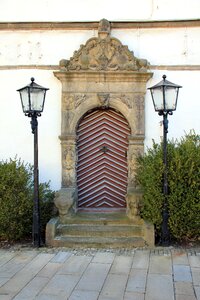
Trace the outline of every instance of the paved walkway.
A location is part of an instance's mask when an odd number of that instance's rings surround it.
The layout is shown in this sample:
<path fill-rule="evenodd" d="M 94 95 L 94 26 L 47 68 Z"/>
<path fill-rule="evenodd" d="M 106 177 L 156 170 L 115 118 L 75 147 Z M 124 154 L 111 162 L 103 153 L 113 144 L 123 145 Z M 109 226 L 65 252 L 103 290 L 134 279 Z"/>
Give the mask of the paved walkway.
<path fill-rule="evenodd" d="M 200 299 L 200 251 L 196 250 L 186 251 L 166 248 L 168 249 L 122 251 L 112 250 L 97 250 L 40 249 L 38 250 L 28 249 L 13 251 L 0 250 L 0 300 L 6 300 L 10 299 L 21 300 L 29 300 L 33 299 L 42 300 L 61 300 L 65 299 L 74 300 L 78 299 L 83 300 L 122 300 L 189 300 Z"/>

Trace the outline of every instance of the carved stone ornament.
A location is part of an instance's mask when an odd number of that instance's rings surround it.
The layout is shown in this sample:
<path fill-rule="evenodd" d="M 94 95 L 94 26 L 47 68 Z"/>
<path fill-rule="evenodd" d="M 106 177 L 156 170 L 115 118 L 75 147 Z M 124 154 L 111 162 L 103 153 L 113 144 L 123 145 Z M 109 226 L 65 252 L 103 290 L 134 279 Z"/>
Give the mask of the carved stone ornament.
<path fill-rule="evenodd" d="M 100 106 L 105 107 L 103 108 L 109 107 L 110 94 L 106 93 L 99 93 L 97 94 L 100 104 Z"/>
<path fill-rule="evenodd" d="M 140 220 L 141 218 L 140 219 L 141 202 L 142 194 L 133 193 L 129 193 L 126 195 L 127 209 L 127 215 L 130 219 L 135 220 Z"/>
<path fill-rule="evenodd" d="M 59 212 L 59 218 L 61 223 L 65 223 L 67 215 L 69 214 L 69 211 L 72 206 L 74 202 L 74 189 L 70 189 L 62 188 L 62 189 L 55 193 L 55 195 L 54 202 L 56 207 L 58 208 Z"/>
<path fill-rule="evenodd" d="M 135 147 L 137 148 L 132 149 L 131 154 L 129 154 L 130 159 L 129 160 L 129 178 L 130 182 L 132 185 L 132 186 L 136 187 L 137 185 L 135 177 L 136 173 L 136 159 L 141 153 L 142 149 L 138 147 L 139 148 Z"/>
<path fill-rule="evenodd" d="M 122 44 L 118 39 L 110 37 L 110 24 L 106 19 L 102 19 L 99 24 L 98 38 L 96 37 L 92 38 L 87 41 L 85 45 L 81 45 L 79 50 L 74 52 L 74 55 L 68 60 L 64 59 L 60 61 L 60 68 L 66 71 L 83 70 L 90 70 L 99 71 L 103 70 L 110 71 L 122 70 L 131 71 L 137 71 L 146 72 L 148 67 L 148 62 L 144 59 L 139 59 L 134 56 L 134 53 L 129 50 L 127 46 L 122 45 Z"/>
<path fill-rule="evenodd" d="M 73 145 L 69 145 L 65 148 L 64 152 L 63 167 L 63 186 L 72 186 L 74 181 L 75 176 L 74 163 L 75 158 L 74 147 Z"/>
<path fill-rule="evenodd" d="M 78 94 L 72 93 L 74 94 L 67 93 L 63 93 L 62 100 L 63 98 L 62 104 L 63 102 L 63 110 L 71 110 L 75 108 L 75 109 L 89 98 L 89 96 L 85 94 Z"/>
<path fill-rule="evenodd" d="M 121 102 L 127 106 L 127 108 L 131 109 L 132 107 L 133 109 L 133 99 L 131 99 L 131 97 L 125 94 L 112 94 L 110 97 L 112 101 L 117 101 Z"/>

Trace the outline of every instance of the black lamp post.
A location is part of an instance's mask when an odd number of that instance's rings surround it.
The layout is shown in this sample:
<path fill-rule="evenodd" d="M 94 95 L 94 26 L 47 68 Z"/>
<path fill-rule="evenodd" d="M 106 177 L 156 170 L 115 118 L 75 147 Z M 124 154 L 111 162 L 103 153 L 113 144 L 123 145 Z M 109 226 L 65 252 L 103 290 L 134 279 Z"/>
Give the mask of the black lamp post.
<path fill-rule="evenodd" d="M 179 90 L 182 87 L 179 85 L 177 85 L 166 80 L 166 75 L 163 75 L 163 80 L 157 84 L 149 88 L 151 93 L 152 98 L 155 110 L 161 116 L 163 116 L 163 162 L 164 166 L 163 181 L 163 192 L 164 196 L 163 211 L 162 229 L 161 244 L 165 246 L 169 245 L 170 239 L 170 235 L 168 225 L 169 214 L 168 209 L 168 196 L 169 192 L 168 185 L 168 181 L 167 174 L 168 176 L 167 155 L 167 144 L 168 122 L 168 118 L 167 120 L 168 115 L 172 115 L 174 110 L 176 110 Z"/>
<path fill-rule="evenodd" d="M 31 83 L 23 88 L 17 90 L 20 94 L 23 112 L 24 112 L 25 116 L 31 117 L 31 124 L 32 132 L 34 135 L 34 194 L 33 217 L 33 229 L 32 233 L 33 239 L 33 245 L 36 247 L 40 247 L 41 240 L 40 231 L 40 216 L 39 193 L 39 182 L 38 159 L 38 124 L 37 117 L 39 117 L 43 111 L 46 93 L 48 89 L 43 87 L 39 85 L 34 82 L 34 78 L 31 78 Z"/>

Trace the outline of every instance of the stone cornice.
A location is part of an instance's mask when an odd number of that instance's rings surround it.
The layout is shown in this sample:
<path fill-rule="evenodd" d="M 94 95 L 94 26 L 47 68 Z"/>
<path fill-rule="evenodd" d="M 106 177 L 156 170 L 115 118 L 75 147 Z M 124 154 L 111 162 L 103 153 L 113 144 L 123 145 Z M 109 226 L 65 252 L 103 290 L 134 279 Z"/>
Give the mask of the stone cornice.
<path fill-rule="evenodd" d="M 0 30 L 56 30 L 91 30 L 98 29 L 99 22 L 93 22 L 0 22 Z M 110 22 L 112 29 L 124 29 L 147 28 L 161 28 L 184 27 L 200 27 L 200 19 L 191 19 L 189 20 L 173 20 L 139 21 L 122 21 L 124 22 L 116 21 Z"/>
<path fill-rule="evenodd" d="M 57 78 L 63 82 L 68 81 L 68 82 L 80 80 L 81 81 L 99 81 L 104 82 L 108 81 L 125 82 L 134 82 L 132 81 L 139 82 L 145 82 L 149 80 L 152 77 L 153 73 L 149 72 L 119 71 L 121 72 L 113 71 L 73 71 L 75 72 L 67 71 L 57 71 L 59 72 L 54 72 L 54 74 Z"/>
<path fill-rule="evenodd" d="M 149 65 L 149 71 L 158 70 L 164 70 L 183 71 L 199 71 L 200 69 L 200 65 L 185 65 L 179 64 L 181 65 Z M 0 70 L 6 70 L 25 69 L 33 69 L 48 70 L 59 71 L 60 67 L 59 65 L 44 65 L 40 64 L 42 65 L 2 65 L 0 66 Z"/>

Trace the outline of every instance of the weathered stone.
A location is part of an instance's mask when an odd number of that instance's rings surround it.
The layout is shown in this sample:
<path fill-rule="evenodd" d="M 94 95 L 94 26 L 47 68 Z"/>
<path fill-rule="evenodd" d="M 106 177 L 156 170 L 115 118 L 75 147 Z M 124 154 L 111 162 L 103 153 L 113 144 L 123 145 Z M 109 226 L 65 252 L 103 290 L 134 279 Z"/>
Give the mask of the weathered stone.
<path fill-rule="evenodd" d="M 135 57 L 133 52 L 131 51 L 117 39 L 111 36 L 111 30 L 110 23 L 104 19 L 99 22 L 98 37 L 93 37 L 80 47 L 69 60 L 64 59 L 60 61 L 60 70 L 53 74 L 62 82 L 61 125 L 61 134 L 60 138 L 61 142 L 62 168 L 62 186 L 60 191 L 56 194 L 55 203 L 59 211 L 59 222 L 67 225 L 70 213 L 76 213 L 78 208 L 78 192 L 77 188 L 78 184 L 76 171 L 79 161 L 76 150 L 77 146 L 78 126 L 80 121 L 85 114 L 96 109 L 108 109 L 115 110 L 121 113 L 127 121 L 130 128 L 131 133 L 128 138 L 129 146 L 126 154 L 128 167 L 127 189 L 124 193 L 124 199 L 127 191 L 127 213 L 132 222 L 140 226 L 143 233 L 141 239 L 149 246 L 154 246 L 154 228 L 140 219 L 139 212 L 139 200 L 133 205 L 131 199 L 140 197 L 137 191 L 138 187 L 135 178 L 135 170 L 136 156 L 144 152 L 145 127 L 144 98 L 146 91 L 146 84 L 153 74 L 148 71 L 148 61 Z M 49 224 L 47 227 L 47 243 L 56 246 L 60 245 L 59 238 L 53 241 L 58 225 L 56 223 L 54 228 Z M 133 196 L 128 194 L 132 188 Z M 137 246 L 143 245 L 137 241 Z"/>
<path fill-rule="evenodd" d="M 62 188 L 58 193 L 57 191 L 55 197 L 54 201 L 55 205 L 58 209 L 59 211 L 59 215 L 60 221 L 61 223 L 65 223 L 66 219 L 70 209 L 72 206 L 74 202 L 74 189 L 68 188 Z"/>
<path fill-rule="evenodd" d="M 111 71 L 115 70 L 137 71 L 146 72 L 148 68 L 148 64 L 147 60 L 143 59 L 139 59 L 134 56 L 133 52 L 130 51 L 127 46 L 122 45 L 118 39 L 110 37 L 110 23 L 104 19 L 100 21 L 99 26 L 98 38 L 92 38 L 87 41 L 85 45 L 81 45 L 78 51 L 75 51 L 73 56 L 68 60 L 62 59 L 60 62 L 60 66 L 62 70 L 65 69 L 69 71 L 82 70 L 102 70 Z"/>

